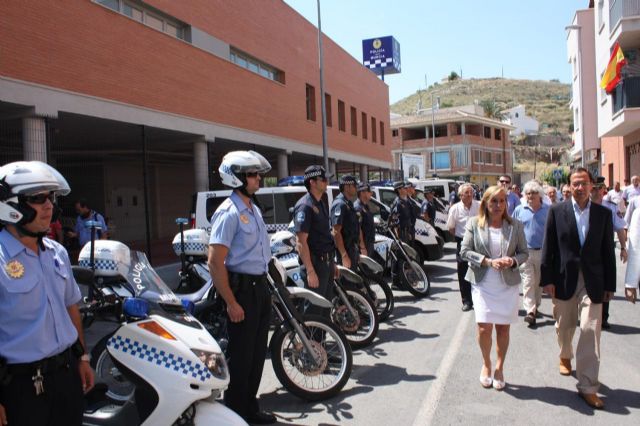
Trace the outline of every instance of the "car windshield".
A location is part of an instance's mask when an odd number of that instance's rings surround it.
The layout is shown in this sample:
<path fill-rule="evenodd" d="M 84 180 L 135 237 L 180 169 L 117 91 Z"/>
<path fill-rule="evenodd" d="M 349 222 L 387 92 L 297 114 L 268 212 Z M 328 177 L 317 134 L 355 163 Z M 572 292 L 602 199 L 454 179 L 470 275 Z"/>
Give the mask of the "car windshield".
<path fill-rule="evenodd" d="M 181 301 L 168 287 L 151 266 L 145 254 L 138 251 L 131 251 L 131 261 L 129 269 L 126 276 L 126 280 L 133 290 L 135 297 L 139 297 L 157 303 L 181 305 Z"/>

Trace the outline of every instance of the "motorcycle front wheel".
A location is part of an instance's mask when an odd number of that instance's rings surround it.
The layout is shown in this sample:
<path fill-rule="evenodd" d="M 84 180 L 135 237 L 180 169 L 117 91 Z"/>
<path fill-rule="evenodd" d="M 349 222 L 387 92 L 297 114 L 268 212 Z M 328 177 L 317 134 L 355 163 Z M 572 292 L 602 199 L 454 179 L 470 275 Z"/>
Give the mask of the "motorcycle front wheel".
<path fill-rule="evenodd" d="M 402 261 L 401 270 L 402 279 L 405 285 L 405 289 L 411 293 L 415 298 L 423 298 L 429 295 L 430 289 L 430 281 L 428 276 L 420 265 L 414 261 Z"/>
<path fill-rule="evenodd" d="M 95 381 L 105 383 L 108 389 L 105 395 L 115 401 L 123 403 L 131 398 L 135 391 L 135 385 L 126 378 L 117 368 L 107 350 L 107 343 L 113 333 L 110 333 L 102 338 L 95 346 L 91 352 L 91 360 L 90 364 L 95 371 Z"/>
<path fill-rule="evenodd" d="M 359 291 L 355 289 L 344 289 L 350 305 L 356 310 L 357 314 L 354 316 L 348 306 L 344 304 L 340 297 L 336 296 L 333 301 L 333 307 L 331 311 L 331 318 L 334 324 L 338 326 L 345 335 L 352 349 L 359 349 L 367 346 L 373 341 L 377 334 L 379 326 L 379 320 L 376 308 L 370 298 L 364 295 Z"/>
<path fill-rule="evenodd" d="M 271 358 L 274 371 L 278 379 L 287 390 L 297 396 L 308 401 L 317 401 L 326 399 L 337 395 L 349 379 L 352 368 L 352 354 L 351 349 L 343 333 L 332 323 L 322 316 L 306 315 L 302 327 L 313 348 L 317 359 L 306 350 L 296 331 L 284 326 L 279 327 L 273 334 L 270 345 Z"/>
<path fill-rule="evenodd" d="M 366 285 L 369 295 L 375 306 L 377 311 L 379 320 L 382 321 L 386 320 L 391 314 L 394 308 L 394 297 L 393 292 L 387 282 L 383 279 L 381 275 L 374 276 L 362 276 L 366 282 Z"/>

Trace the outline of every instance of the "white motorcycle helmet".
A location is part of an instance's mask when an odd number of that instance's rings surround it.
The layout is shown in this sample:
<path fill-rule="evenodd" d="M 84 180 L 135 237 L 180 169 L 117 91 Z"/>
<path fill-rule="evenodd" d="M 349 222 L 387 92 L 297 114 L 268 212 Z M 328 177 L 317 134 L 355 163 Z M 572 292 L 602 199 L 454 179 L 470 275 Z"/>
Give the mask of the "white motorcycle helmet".
<path fill-rule="evenodd" d="M 7 164 L 0 168 L 0 224 L 13 224 L 22 228 L 22 225 L 29 223 L 35 219 L 36 211 L 26 203 L 23 197 L 34 195 L 45 192 L 53 192 L 56 196 L 70 194 L 70 188 L 65 178 L 54 168 L 40 161 L 20 161 Z"/>
<path fill-rule="evenodd" d="M 261 154 L 251 151 L 236 151 L 230 152 L 225 155 L 219 168 L 219 173 L 223 184 L 234 189 L 246 187 L 246 173 L 252 173 L 256 172 L 262 174 L 269 172 L 271 169 L 271 165 Z"/>

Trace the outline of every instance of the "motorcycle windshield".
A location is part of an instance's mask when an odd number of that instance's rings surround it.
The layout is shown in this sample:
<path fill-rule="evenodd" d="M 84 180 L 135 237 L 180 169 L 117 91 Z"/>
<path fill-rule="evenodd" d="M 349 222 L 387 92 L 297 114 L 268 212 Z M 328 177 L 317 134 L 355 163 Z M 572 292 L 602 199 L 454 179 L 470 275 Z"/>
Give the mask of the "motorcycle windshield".
<path fill-rule="evenodd" d="M 181 301 L 163 281 L 150 264 L 146 256 L 143 252 L 135 251 L 131 251 L 131 262 L 126 277 L 128 283 L 133 291 L 134 296 L 156 303 L 162 303 L 163 305 L 172 304 L 181 306 Z"/>

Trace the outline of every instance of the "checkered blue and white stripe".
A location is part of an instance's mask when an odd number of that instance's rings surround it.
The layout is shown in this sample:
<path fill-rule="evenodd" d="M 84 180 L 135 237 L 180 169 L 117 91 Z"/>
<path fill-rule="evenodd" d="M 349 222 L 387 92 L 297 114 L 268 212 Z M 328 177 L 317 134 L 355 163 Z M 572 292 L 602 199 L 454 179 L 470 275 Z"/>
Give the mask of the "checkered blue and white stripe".
<path fill-rule="evenodd" d="M 267 232 L 272 233 L 274 233 L 280 231 L 287 230 L 289 224 L 287 223 L 279 223 L 277 224 L 268 224 L 266 225 L 267 229 Z"/>
<path fill-rule="evenodd" d="M 108 340 L 108 347 L 115 350 L 130 354 L 130 355 L 176 372 L 196 378 L 203 382 L 212 377 L 211 372 L 200 363 L 194 363 L 190 360 L 186 360 L 181 357 L 150 346 L 131 339 L 117 335 Z"/>
<path fill-rule="evenodd" d="M 206 253 L 208 250 L 207 244 L 199 242 L 185 242 L 184 245 L 185 252 L 191 252 Z M 173 249 L 175 253 L 181 253 L 181 243 L 173 243 Z"/>
<path fill-rule="evenodd" d="M 282 262 L 293 258 L 297 258 L 298 257 L 298 253 L 289 253 L 278 257 L 278 260 Z"/>
<path fill-rule="evenodd" d="M 393 58 L 385 58 L 385 60 L 377 59 L 372 63 L 371 61 L 364 61 L 364 66 L 366 66 L 371 69 L 388 67 L 388 65 L 393 63 Z"/>
<path fill-rule="evenodd" d="M 94 260 L 96 270 L 102 270 L 117 271 L 117 265 L 116 261 L 110 260 L 98 259 Z M 79 259 L 79 266 L 82 267 L 89 268 L 91 267 L 89 259 Z"/>

